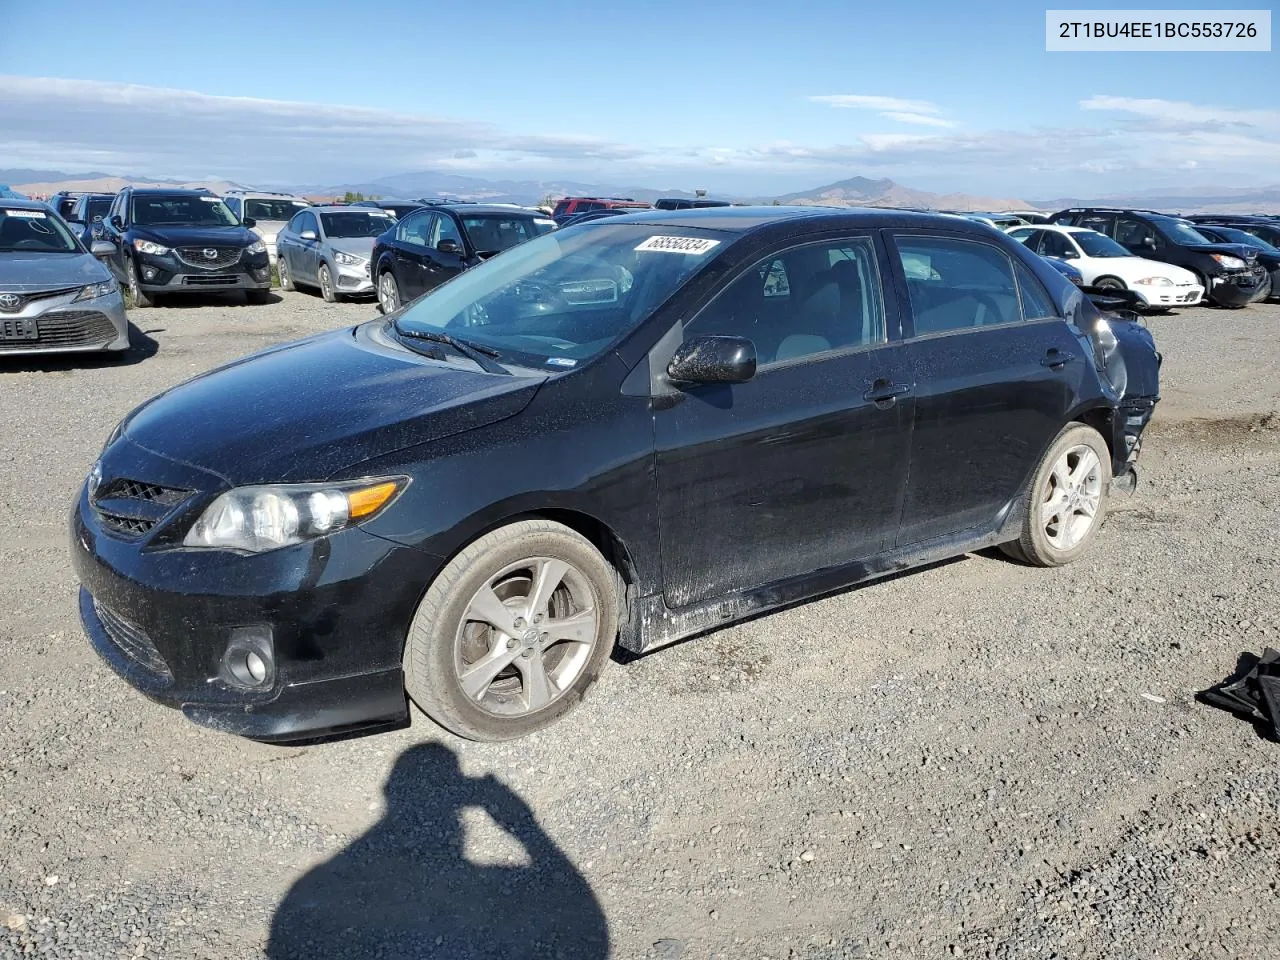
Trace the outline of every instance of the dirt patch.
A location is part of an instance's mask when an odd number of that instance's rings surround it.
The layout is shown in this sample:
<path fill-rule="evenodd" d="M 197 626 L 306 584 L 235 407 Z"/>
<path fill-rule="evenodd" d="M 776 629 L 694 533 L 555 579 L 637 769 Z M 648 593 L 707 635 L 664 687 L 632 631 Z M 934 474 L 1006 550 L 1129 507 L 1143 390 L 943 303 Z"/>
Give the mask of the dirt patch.
<path fill-rule="evenodd" d="M 1280 410 L 1272 410 L 1265 413 L 1247 413 L 1230 416 L 1204 417 L 1190 417 L 1173 420 L 1157 419 L 1149 426 L 1148 436 L 1166 442 L 1197 442 L 1221 446 L 1226 446 L 1258 442 L 1273 442 L 1280 437 Z"/>

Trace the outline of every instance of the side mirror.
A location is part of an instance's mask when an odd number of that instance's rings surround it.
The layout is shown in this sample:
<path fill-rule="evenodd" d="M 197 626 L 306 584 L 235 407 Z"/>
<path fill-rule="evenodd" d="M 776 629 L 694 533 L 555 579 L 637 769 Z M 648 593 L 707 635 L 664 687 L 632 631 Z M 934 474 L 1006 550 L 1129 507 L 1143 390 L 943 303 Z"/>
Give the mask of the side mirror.
<path fill-rule="evenodd" d="M 256 226 L 256 220 L 253 218 L 247 217 L 242 220 L 243 226 L 247 228 L 252 228 Z"/>
<path fill-rule="evenodd" d="M 1070 249 L 1062 251 L 1061 259 L 1068 260 L 1080 259 L 1080 254 L 1074 250 Z"/>
<path fill-rule="evenodd" d="M 461 246 L 456 240 L 450 239 L 443 239 L 438 242 L 436 249 L 440 253 L 461 254 L 462 250 Z"/>
<path fill-rule="evenodd" d="M 112 215 L 108 221 L 111 226 L 118 230 L 124 230 L 124 225 L 120 215 Z"/>
<path fill-rule="evenodd" d="M 1144 236 L 1140 244 L 1145 248 L 1150 249 L 1156 249 L 1157 245 L 1156 240 L 1150 236 Z"/>
<path fill-rule="evenodd" d="M 313 230 L 308 229 L 300 232 L 299 237 L 305 241 L 315 241 L 317 238 L 317 233 Z"/>
<path fill-rule="evenodd" d="M 757 367 L 757 358 L 754 343 L 746 338 L 726 336 L 708 336 L 693 339 L 682 344 L 675 352 L 667 368 L 667 375 L 673 382 L 690 384 L 709 383 L 744 383 L 753 378 Z"/>
<path fill-rule="evenodd" d="M 101 240 L 94 240 L 90 247 L 90 253 L 97 258 L 105 258 L 113 256 L 115 252 L 115 246 L 107 241 Z"/>

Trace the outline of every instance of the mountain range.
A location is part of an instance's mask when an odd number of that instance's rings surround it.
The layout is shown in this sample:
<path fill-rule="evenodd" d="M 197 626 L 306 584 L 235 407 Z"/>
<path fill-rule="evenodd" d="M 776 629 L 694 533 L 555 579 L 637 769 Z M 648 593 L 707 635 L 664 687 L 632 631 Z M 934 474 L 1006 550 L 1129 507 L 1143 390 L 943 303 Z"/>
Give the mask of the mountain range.
<path fill-rule="evenodd" d="M 936 193 L 912 188 L 888 179 L 854 177 L 803 191 L 775 196 L 720 196 L 733 202 L 938 209 L 961 211 L 993 211 L 1017 209 L 1055 210 L 1088 204 L 1159 209 L 1185 213 L 1201 212 L 1280 213 L 1280 185 L 1257 188 L 1154 189 L 1086 198 L 1070 197 L 1032 201 L 957 193 Z M 369 180 L 332 184 L 259 184 L 255 187 L 300 194 L 315 199 L 340 197 L 349 192 L 391 198 L 439 197 L 532 205 L 554 196 L 619 196 L 650 202 L 661 197 L 693 197 L 692 191 L 561 180 L 494 180 L 434 171 L 420 171 L 395 174 Z M 125 185 L 181 187 L 202 186 L 219 193 L 250 186 L 223 179 L 185 180 L 111 174 L 98 171 L 72 174 L 48 169 L 0 169 L 0 181 L 28 195 L 48 195 L 61 190 L 115 192 Z"/>

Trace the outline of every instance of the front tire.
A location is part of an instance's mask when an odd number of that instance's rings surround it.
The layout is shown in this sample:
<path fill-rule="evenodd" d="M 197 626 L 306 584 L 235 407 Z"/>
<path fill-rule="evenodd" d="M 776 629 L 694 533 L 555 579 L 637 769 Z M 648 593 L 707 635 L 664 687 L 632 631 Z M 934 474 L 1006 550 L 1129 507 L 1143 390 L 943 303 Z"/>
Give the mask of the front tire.
<path fill-rule="evenodd" d="M 1007 555 L 1032 565 L 1046 567 L 1060 566 L 1074 561 L 1088 550 L 1105 518 L 1112 476 L 1110 451 L 1101 435 L 1091 427 L 1080 423 L 1070 423 L 1062 430 L 1041 461 L 1032 479 L 1025 501 L 1025 518 L 1019 539 L 1000 547 Z"/>
<path fill-rule="evenodd" d="M 550 725 L 575 707 L 598 678 L 607 662 L 617 636 L 620 581 L 615 570 L 590 542 L 571 529 L 552 521 L 537 519 L 512 523 L 478 539 L 453 558 L 430 585 L 411 624 L 403 660 L 406 689 L 411 699 L 437 724 L 466 739 L 491 742 L 521 737 Z"/>
<path fill-rule="evenodd" d="M 336 302 L 337 298 L 329 266 L 321 263 L 318 273 L 321 294 L 325 302 L 332 303 Z"/>
<path fill-rule="evenodd" d="M 1096 289 L 1105 290 L 1125 291 L 1127 288 L 1126 284 L 1118 278 L 1110 276 L 1105 276 L 1096 279 L 1093 285 Z"/>
<path fill-rule="evenodd" d="M 285 256 L 279 255 L 277 261 L 277 270 L 280 287 L 282 291 L 295 291 L 296 287 Z"/>
<path fill-rule="evenodd" d="M 155 302 L 154 298 L 143 291 L 140 285 L 136 265 L 130 257 L 126 262 L 126 284 L 132 307 L 137 308 L 148 308 L 154 306 Z"/>

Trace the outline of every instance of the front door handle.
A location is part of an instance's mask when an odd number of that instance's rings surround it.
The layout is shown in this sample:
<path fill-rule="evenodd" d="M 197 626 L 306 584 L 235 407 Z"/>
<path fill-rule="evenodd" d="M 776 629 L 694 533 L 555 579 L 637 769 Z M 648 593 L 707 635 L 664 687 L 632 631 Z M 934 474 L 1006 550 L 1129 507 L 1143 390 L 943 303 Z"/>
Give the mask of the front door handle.
<path fill-rule="evenodd" d="M 881 378 L 874 381 L 870 387 L 863 394 L 864 400 L 873 401 L 880 409 L 887 409 L 895 404 L 897 397 L 910 393 L 912 386 L 906 383 L 892 382 Z"/>
<path fill-rule="evenodd" d="M 1052 347 L 1040 361 L 1041 365 L 1057 370 L 1061 369 L 1069 362 L 1075 359 L 1075 355 L 1069 352 L 1062 352 Z"/>

